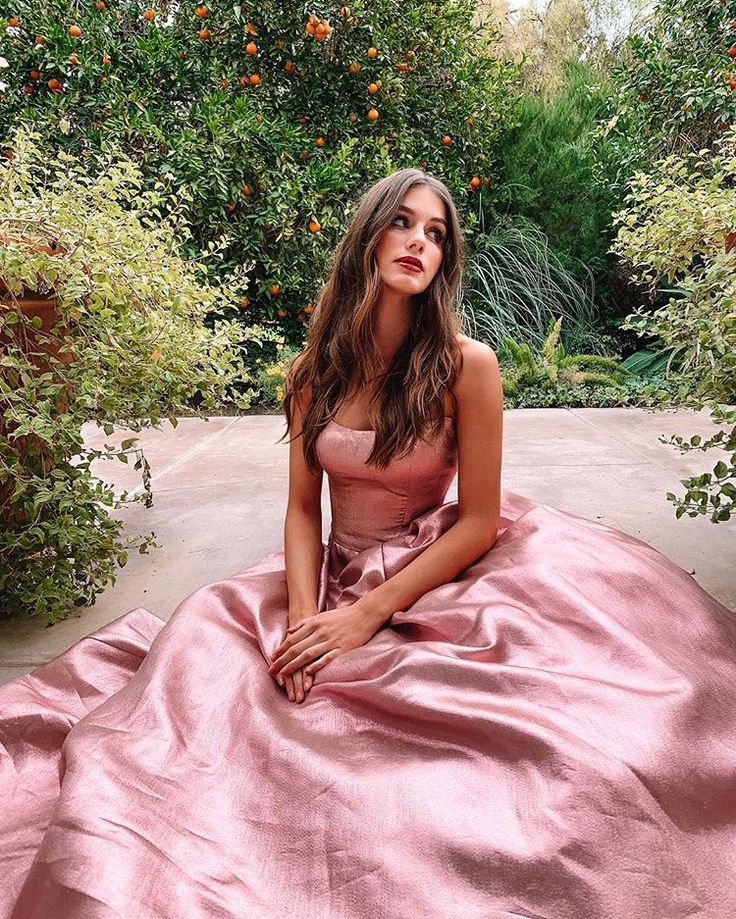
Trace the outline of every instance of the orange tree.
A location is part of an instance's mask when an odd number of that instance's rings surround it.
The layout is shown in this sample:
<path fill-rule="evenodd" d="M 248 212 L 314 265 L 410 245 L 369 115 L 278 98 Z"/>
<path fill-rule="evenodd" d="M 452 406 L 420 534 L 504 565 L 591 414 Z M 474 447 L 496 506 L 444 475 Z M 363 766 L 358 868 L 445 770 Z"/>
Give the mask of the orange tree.
<path fill-rule="evenodd" d="M 11 0 L 0 64 L 0 141 L 7 157 L 11 127 L 27 120 L 42 134 L 50 156 L 60 149 L 83 156 L 116 146 L 140 165 L 146 182 L 190 193 L 188 256 L 211 253 L 209 269 L 219 282 L 238 272 L 243 321 L 278 325 L 289 345 L 300 345 L 325 263 L 346 225 L 346 207 L 371 183 L 391 171 L 411 164 L 441 177 L 455 194 L 470 238 L 477 224 L 479 209 L 493 204 L 498 139 L 516 120 L 516 66 L 495 54 L 498 34 L 491 25 L 474 24 L 475 4 L 469 0 L 423 2 L 382 0 L 320 7 L 268 0 L 251 5 L 185 2 L 147 6 L 134 0 L 88 0 L 73 4 L 56 0 Z"/>

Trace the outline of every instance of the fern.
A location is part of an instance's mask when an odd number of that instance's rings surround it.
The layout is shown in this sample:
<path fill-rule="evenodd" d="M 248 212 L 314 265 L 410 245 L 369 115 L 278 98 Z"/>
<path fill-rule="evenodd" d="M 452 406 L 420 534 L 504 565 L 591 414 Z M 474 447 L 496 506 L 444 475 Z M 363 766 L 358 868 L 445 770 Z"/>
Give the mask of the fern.
<path fill-rule="evenodd" d="M 563 315 L 555 319 L 551 319 L 546 330 L 546 336 L 539 355 L 535 355 L 528 344 L 518 342 L 509 336 L 503 338 L 499 353 L 502 360 L 511 360 L 512 367 L 501 366 L 503 391 L 505 395 L 517 396 L 521 388 L 553 389 L 562 384 L 570 386 L 605 386 L 620 389 L 623 381 L 636 375 L 613 358 L 589 354 L 566 355 L 560 339 Z"/>

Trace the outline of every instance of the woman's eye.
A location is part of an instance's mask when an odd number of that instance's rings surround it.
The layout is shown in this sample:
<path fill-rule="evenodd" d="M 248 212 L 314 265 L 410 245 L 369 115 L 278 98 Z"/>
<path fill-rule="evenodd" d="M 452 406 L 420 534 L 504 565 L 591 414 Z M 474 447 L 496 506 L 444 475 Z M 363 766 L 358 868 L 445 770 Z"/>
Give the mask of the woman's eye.
<path fill-rule="evenodd" d="M 437 242 L 442 242 L 444 238 L 443 234 L 439 229 L 433 228 L 429 231 L 436 234 L 436 238 Z M 405 216 L 397 216 L 395 220 L 409 221 Z"/>

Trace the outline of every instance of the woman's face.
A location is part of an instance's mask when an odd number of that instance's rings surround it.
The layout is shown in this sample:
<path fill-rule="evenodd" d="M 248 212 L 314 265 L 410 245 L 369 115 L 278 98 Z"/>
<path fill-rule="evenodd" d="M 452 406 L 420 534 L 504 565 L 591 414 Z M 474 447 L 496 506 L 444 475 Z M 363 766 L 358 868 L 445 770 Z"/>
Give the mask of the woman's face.
<path fill-rule="evenodd" d="M 384 233 L 375 251 L 379 274 L 383 284 L 399 292 L 411 295 L 423 292 L 429 285 L 439 269 L 443 259 L 445 239 L 447 234 L 444 202 L 437 194 L 426 186 L 414 186 L 404 196 L 390 225 Z M 412 257 L 421 261 L 421 268 L 418 272 L 406 268 L 396 259 Z"/>

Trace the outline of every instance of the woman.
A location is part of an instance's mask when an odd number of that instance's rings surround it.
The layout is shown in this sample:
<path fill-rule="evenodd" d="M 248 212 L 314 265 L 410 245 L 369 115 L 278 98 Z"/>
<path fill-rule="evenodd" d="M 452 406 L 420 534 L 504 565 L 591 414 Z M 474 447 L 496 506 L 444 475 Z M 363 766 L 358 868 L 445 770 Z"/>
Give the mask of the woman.
<path fill-rule="evenodd" d="M 498 363 L 492 349 L 460 334 L 455 305 L 464 247 L 454 203 L 444 184 L 408 168 L 375 185 L 363 198 L 351 227 L 337 251 L 334 269 L 313 319 L 307 348 L 287 374 L 284 406 L 291 438 L 289 499 L 285 527 L 285 562 L 289 601 L 289 634 L 277 651 L 270 671 L 284 678 L 290 698 L 301 701 L 312 684 L 312 675 L 345 651 L 362 646 L 396 611 L 406 609 L 431 589 L 451 580 L 492 546 L 499 527 L 503 396 Z M 391 460 L 413 449 L 418 438 L 429 426 L 433 436 L 445 440 L 448 428 L 454 428 L 458 451 L 459 511 L 457 521 L 401 572 L 346 607 L 319 614 L 317 580 L 321 555 L 321 513 L 322 469 L 317 456 L 317 439 L 327 422 L 373 439 L 367 460 L 383 473 Z M 418 494 L 410 514 L 393 506 L 381 475 L 363 493 L 351 491 L 350 502 L 376 503 L 373 513 L 384 518 L 364 534 L 336 534 L 334 523 L 329 545 L 340 568 L 356 542 L 376 542 L 404 529 L 407 521 L 442 501 L 455 469 L 454 457 L 442 478 L 442 493 Z"/>
<path fill-rule="evenodd" d="M 444 184 L 411 168 L 381 180 L 363 197 L 315 311 L 306 348 L 290 368 L 284 405 L 291 435 L 285 546 L 234 577 L 206 586 L 183 600 L 165 626 L 144 610 L 133 611 L 29 675 L 0 688 L 3 811 L 0 828 L 6 884 L 0 899 L 10 917 L 325 917 L 553 917 L 557 919 L 723 918 L 735 914 L 736 627 L 732 615 L 676 565 L 640 539 L 500 489 L 502 401 L 497 362 L 492 350 L 460 334 L 453 308 L 463 253 L 456 211 Z M 332 519 L 327 546 L 321 543 L 320 488 L 323 471 L 329 479 Z M 459 500 L 443 501 L 457 471 Z M 397 263 L 408 257 L 422 262 L 416 274 Z"/>

